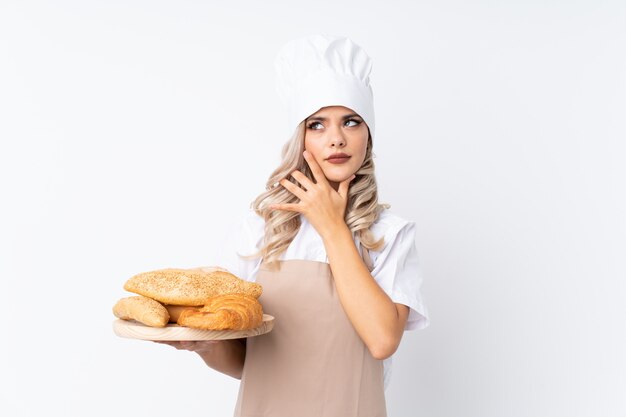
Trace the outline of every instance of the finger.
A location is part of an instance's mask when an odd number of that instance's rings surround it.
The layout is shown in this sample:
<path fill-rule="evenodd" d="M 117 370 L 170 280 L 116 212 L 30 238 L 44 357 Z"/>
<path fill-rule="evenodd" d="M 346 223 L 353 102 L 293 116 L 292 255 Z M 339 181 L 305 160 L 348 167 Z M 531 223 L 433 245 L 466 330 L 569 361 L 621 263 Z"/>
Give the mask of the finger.
<path fill-rule="evenodd" d="M 338 188 L 338 192 L 343 199 L 347 198 L 350 183 L 355 177 L 355 175 L 352 175 L 352 176 L 345 180 L 341 182 Z"/>
<path fill-rule="evenodd" d="M 194 341 L 180 341 L 180 345 L 182 349 L 188 350 L 190 351 L 194 351 L 197 347 L 198 342 Z"/>
<path fill-rule="evenodd" d="M 306 191 L 299 187 L 293 183 L 283 178 L 280 182 L 281 185 L 301 200 L 305 197 Z"/>
<path fill-rule="evenodd" d="M 287 204 L 274 204 L 269 206 L 270 209 L 277 210 L 292 211 L 297 212 L 301 212 L 301 207 L 297 204 L 289 203 L 285 203 Z"/>
<path fill-rule="evenodd" d="M 217 266 L 204 266 L 200 267 L 190 268 L 189 270 L 195 271 L 212 272 L 213 272 L 218 270 L 225 271 L 225 269 L 221 267 Z"/>
<path fill-rule="evenodd" d="M 297 170 L 293 172 L 292 172 L 291 176 L 295 179 L 303 186 L 305 190 L 310 190 L 315 184 L 307 177 L 301 172 Z"/>
<path fill-rule="evenodd" d="M 205 340 L 207 341 L 196 342 L 195 346 L 193 350 L 196 352 L 203 352 L 212 351 L 215 347 L 215 346 L 223 341 L 219 340 Z"/>
<path fill-rule="evenodd" d="M 305 150 L 303 153 L 304 157 L 312 172 L 315 179 L 318 184 L 328 184 L 325 176 L 321 168 L 315 159 L 312 154 Z"/>
<path fill-rule="evenodd" d="M 168 345 L 173 347 L 179 350 L 183 349 L 178 341 L 152 341 L 156 343 Z"/>

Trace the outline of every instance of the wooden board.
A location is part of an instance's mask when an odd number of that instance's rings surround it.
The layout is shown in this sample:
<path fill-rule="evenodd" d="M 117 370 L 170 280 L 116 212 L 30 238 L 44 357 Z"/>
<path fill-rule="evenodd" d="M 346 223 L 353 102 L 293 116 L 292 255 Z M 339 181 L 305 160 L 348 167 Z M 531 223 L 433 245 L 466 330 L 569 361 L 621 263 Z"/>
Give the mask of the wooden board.
<path fill-rule="evenodd" d="M 203 330 L 180 326 L 176 324 L 169 324 L 165 327 L 160 328 L 146 326 L 138 322 L 118 319 L 113 322 L 113 329 L 115 334 L 120 337 L 154 341 L 189 341 L 212 340 L 223 340 L 258 336 L 270 332 L 274 324 L 274 317 L 264 313 L 263 322 L 259 327 L 253 329 L 237 331 L 235 330 Z"/>

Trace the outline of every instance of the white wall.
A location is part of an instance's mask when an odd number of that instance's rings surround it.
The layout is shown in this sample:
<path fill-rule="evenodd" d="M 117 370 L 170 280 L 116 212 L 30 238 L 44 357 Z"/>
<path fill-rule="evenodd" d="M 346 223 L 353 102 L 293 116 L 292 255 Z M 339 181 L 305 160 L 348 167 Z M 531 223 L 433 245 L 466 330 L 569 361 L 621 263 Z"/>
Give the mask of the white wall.
<path fill-rule="evenodd" d="M 624 182 L 626 91 L 626 4 L 619 1 L 478 2 L 446 1 L 259 2 L 71 1 L 4 1 L 0 3 L 0 273 L 4 319 L 0 358 L 0 414 L 4 416 L 167 416 L 182 411 L 191 415 L 230 416 L 238 382 L 205 368 L 198 357 L 161 345 L 118 338 L 111 331 L 111 306 L 123 295 L 123 281 L 136 272 L 170 266 L 187 267 L 210 264 L 222 237 L 262 188 L 284 141 L 282 113 L 274 90 L 273 59 L 279 47 L 292 38 L 319 32 L 345 34 L 361 44 L 374 59 L 373 82 L 377 114 L 376 160 L 382 197 L 397 213 L 418 222 L 418 245 L 424 269 L 423 294 L 433 322 L 425 331 L 407 333 L 395 358 L 394 376 L 387 392 L 389 416 L 470 417 L 531 416 L 626 416 L 625 306 L 626 200 Z"/>

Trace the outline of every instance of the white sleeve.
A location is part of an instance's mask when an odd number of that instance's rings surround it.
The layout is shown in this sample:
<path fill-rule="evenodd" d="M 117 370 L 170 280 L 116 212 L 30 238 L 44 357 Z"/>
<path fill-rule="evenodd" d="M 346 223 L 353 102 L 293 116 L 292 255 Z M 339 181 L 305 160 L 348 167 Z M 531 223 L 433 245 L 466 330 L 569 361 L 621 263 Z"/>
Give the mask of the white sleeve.
<path fill-rule="evenodd" d="M 253 210 L 247 216 L 229 231 L 218 251 L 217 266 L 223 267 L 233 274 L 242 279 L 249 280 L 254 280 L 253 276 L 257 269 L 260 262 L 260 258 L 244 258 L 239 255 L 252 255 L 259 249 L 263 236 L 263 219 L 258 216 Z"/>
<path fill-rule="evenodd" d="M 422 283 L 422 274 L 415 242 L 415 224 L 411 222 L 406 222 L 399 228 L 390 227 L 385 236 L 386 245 L 380 253 L 372 252 L 374 267 L 372 275 L 381 287 L 395 303 L 403 304 L 409 307 L 410 311 L 406 325 L 405 330 L 423 329 L 429 325 L 428 312 L 423 302 L 420 290 Z"/>

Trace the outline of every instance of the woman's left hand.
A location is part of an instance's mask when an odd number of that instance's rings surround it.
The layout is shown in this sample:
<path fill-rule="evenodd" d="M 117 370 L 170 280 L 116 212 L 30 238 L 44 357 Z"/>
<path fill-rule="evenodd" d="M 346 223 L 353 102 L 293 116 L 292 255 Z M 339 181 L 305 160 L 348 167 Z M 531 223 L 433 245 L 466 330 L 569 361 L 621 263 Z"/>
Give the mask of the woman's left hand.
<path fill-rule="evenodd" d="M 304 215 L 317 231 L 323 239 L 331 235 L 336 228 L 345 224 L 344 216 L 347 203 L 349 185 L 355 174 L 340 183 L 337 190 L 332 187 L 326 178 L 321 168 L 309 152 L 304 151 L 304 157 L 311 170 L 316 182 L 314 183 L 301 172 L 297 170 L 291 174 L 303 187 L 299 187 L 286 179 L 281 179 L 280 184 L 301 200 L 297 203 L 285 204 L 274 204 L 269 207 L 274 209 L 299 212 Z"/>

